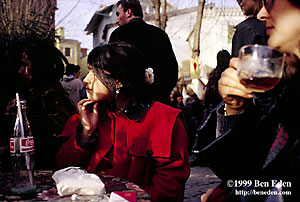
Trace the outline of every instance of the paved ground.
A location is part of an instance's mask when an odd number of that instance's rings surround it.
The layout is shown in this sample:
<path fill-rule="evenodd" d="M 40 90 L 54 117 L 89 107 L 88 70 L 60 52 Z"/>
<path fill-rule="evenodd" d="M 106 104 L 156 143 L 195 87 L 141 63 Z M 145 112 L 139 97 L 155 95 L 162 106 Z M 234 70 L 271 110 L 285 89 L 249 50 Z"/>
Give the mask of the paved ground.
<path fill-rule="evenodd" d="M 184 200 L 184 202 L 200 202 L 200 198 L 202 194 L 206 192 L 209 188 L 213 188 L 217 186 L 218 185 L 220 181 L 212 171 L 207 167 L 202 167 L 198 166 L 196 167 L 192 167 L 191 170 L 191 174 L 186 184 Z"/>

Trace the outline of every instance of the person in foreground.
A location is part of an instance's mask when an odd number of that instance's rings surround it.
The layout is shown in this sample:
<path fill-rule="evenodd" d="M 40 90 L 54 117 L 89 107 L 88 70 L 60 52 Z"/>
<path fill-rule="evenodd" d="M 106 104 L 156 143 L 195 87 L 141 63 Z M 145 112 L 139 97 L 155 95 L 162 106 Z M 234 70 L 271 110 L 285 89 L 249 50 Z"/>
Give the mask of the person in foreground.
<path fill-rule="evenodd" d="M 236 67 L 237 59 L 232 59 L 230 68 L 224 71 L 219 82 L 219 91 L 225 104 L 221 104 L 215 111 L 215 115 L 210 117 L 210 121 L 217 121 L 217 132 L 220 136 L 201 151 L 200 158 L 209 162 L 212 169 L 218 177 L 222 179 L 222 183 L 214 190 L 210 190 L 202 197 L 202 201 L 270 201 L 274 202 L 283 201 L 300 201 L 300 196 L 299 192 L 300 184 L 299 172 L 300 168 L 300 126 L 298 117 L 300 112 L 300 106 L 298 100 L 300 96 L 300 71 L 299 73 L 300 45 L 300 2 L 293 0 L 264 0 L 264 6 L 258 14 L 258 19 L 266 22 L 266 27 L 269 38 L 268 45 L 288 55 L 284 76 L 275 88 L 265 93 L 258 93 L 254 94 L 240 83 L 237 77 Z"/>
<path fill-rule="evenodd" d="M 187 137 L 181 111 L 158 102 L 153 102 L 149 96 L 145 79 L 145 71 L 146 67 L 139 51 L 131 45 L 123 43 L 111 43 L 94 48 L 88 56 L 90 70 L 84 81 L 87 85 L 86 87 L 88 99 L 83 99 L 78 103 L 79 115 L 73 115 L 66 124 L 60 137 L 69 137 L 68 141 L 63 145 L 57 155 L 57 162 L 60 169 L 69 166 L 79 166 L 84 168 L 89 172 L 93 172 L 97 174 L 107 174 L 120 177 L 136 184 L 152 195 L 153 201 L 183 201 L 185 183 L 189 176 L 190 172 L 189 166 Z"/>
<path fill-rule="evenodd" d="M 16 82 L 12 82 L 12 92 L 18 92 L 21 99 L 26 100 L 27 111 L 27 115 L 34 139 L 34 147 L 35 151 L 34 158 L 34 169 L 39 170 L 46 169 L 57 170 L 56 161 L 56 155 L 62 143 L 58 141 L 57 136 L 61 133 L 66 122 L 76 112 L 76 108 L 68 94 L 64 89 L 60 82 L 63 76 L 64 68 L 64 64 L 68 64 L 67 60 L 61 52 L 51 43 L 42 41 L 38 43 L 33 42 L 25 48 L 20 50 L 20 56 L 19 61 L 17 55 L 15 58 L 17 65 L 16 72 L 14 76 Z M 6 127 L 13 131 L 13 125 L 16 115 L 15 102 L 15 97 L 11 97 L 10 101 L 7 105 L 5 115 L 6 123 L 5 128 Z M 10 135 L 10 133 L 7 134 L 3 133 L 3 137 Z"/>

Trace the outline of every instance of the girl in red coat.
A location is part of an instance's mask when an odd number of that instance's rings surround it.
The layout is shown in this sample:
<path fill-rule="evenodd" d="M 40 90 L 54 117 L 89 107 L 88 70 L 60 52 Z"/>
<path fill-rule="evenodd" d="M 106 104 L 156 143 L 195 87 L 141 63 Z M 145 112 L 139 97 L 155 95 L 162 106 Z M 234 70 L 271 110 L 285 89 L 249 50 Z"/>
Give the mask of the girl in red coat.
<path fill-rule="evenodd" d="M 190 174 L 186 134 L 181 111 L 158 102 L 153 102 L 148 95 L 145 73 L 140 66 L 145 66 L 142 55 L 135 47 L 124 43 L 111 43 L 94 48 L 88 56 L 90 70 L 84 81 L 86 88 L 88 99 L 81 100 L 78 104 L 79 114 L 70 118 L 60 136 L 69 138 L 57 154 L 57 163 L 60 168 L 71 166 L 81 166 L 89 172 L 114 175 L 135 183 L 152 195 L 153 201 L 183 201 L 185 183 Z"/>

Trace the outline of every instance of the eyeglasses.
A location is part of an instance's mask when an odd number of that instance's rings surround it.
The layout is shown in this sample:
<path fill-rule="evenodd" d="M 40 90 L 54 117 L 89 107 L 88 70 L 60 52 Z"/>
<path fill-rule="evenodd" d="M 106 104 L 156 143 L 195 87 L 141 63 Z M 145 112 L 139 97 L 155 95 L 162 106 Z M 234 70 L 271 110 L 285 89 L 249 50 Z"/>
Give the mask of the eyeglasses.
<path fill-rule="evenodd" d="M 266 0 L 262 0 L 263 4 L 263 5 L 266 9 L 269 13 L 270 12 L 274 4 L 275 0 L 267 0 L 269 1 Z"/>

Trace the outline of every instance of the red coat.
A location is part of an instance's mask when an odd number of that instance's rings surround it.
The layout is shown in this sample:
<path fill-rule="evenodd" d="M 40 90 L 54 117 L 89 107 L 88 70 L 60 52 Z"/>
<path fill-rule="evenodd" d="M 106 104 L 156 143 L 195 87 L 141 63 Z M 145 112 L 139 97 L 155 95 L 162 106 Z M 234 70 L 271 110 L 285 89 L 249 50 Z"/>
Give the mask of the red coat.
<path fill-rule="evenodd" d="M 188 143 L 187 137 L 182 119 L 181 111 L 160 103 L 154 102 L 147 112 L 136 120 L 131 120 L 123 114 L 117 114 L 109 112 L 107 117 L 99 123 L 99 134 L 96 146 L 93 148 L 85 150 L 78 146 L 75 137 L 76 128 L 80 122 L 80 115 L 74 115 L 66 124 L 61 136 L 66 136 L 70 137 L 57 154 L 57 162 L 59 167 L 62 168 L 69 166 L 80 166 L 84 168 L 89 172 L 102 173 L 109 174 L 123 178 L 135 183 L 152 195 L 153 201 L 183 201 L 185 183 L 189 176 L 190 172 L 188 153 Z"/>

